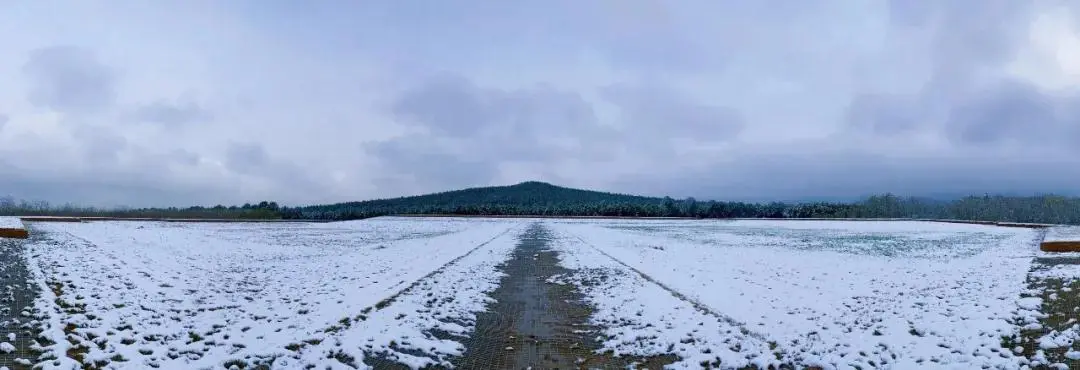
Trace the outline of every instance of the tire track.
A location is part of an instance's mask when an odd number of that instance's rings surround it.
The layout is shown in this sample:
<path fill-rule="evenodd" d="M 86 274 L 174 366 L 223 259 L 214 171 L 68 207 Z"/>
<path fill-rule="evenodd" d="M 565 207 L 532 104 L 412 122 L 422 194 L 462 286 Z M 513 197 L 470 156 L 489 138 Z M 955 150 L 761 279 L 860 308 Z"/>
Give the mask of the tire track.
<path fill-rule="evenodd" d="M 698 301 L 683 294 L 655 279 L 636 268 L 609 254 L 595 245 L 587 241 L 575 233 L 564 230 L 561 231 L 573 237 L 582 243 L 640 276 L 644 280 L 656 285 L 662 289 L 670 293 L 672 296 L 689 304 L 697 310 L 707 315 L 712 316 L 728 324 L 739 328 L 741 333 L 755 339 L 765 342 L 769 342 L 769 339 L 763 334 L 750 330 L 745 323 L 740 322 L 731 317 L 715 311 Z"/>
<path fill-rule="evenodd" d="M 414 281 L 406 287 L 368 307 L 361 310 L 364 314 L 356 316 L 355 320 L 363 320 L 367 313 L 378 311 L 388 306 L 394 302 L 400 297 L 410 292 L 418 287 L 420 283 L 442 272 L 447 268 L 486 246 L 492 242 L 521 227 L 525 223 L 518 223 L 511 226 L 484 242 L 479 244 L 463 254 L 453 259 Z M 336 330 L 336 325 L 333 325 L 320 331 L 327 333 L 331 333 Z"/>

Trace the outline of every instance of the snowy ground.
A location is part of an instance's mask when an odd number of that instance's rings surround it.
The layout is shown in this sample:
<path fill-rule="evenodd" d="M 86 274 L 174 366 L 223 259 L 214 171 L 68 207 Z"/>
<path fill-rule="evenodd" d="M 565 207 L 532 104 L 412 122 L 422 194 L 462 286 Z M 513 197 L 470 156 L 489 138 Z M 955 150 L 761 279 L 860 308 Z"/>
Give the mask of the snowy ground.
<path fill-rule="evenodd" d="M 1080 226 L 1055 226 L 1048 229 L 1044 241 L 1080 241 Z"/>
<path fill-rule="evenodd" d="M 517 225 L 512 221 L 384 218 L 370 221 L 328 224 L 207 224 L 112 222 L 35 224 L 35 232 L 44 232 L 49 238 L 30 246 L 30 263 L 45 292 L 37 305 L 45 317 L 45 336 L 55 342 L 44 349 L 57 360 L 41 363 L 47 368 L 70 368 L 72 350 L 87 361 L 125 368 L 217 368 L 230 362 L 252 364 L 294 354 L 305 341 L 331 343 L 340 330 L 326 330 L 345 325 L 434 271 L 495 238 L 503 246 L 514 236 L 507 233 Z M 401 320 L 388 319 L 375 312 L 369 324 L 404 330 Z M 358 343 L 388 336 L 374 331 L 356 334 L 355 330 L 343 332 Z M 284 360 L 280 368 L 292 368 Z M 415 311 L 415 306 L 396 305 Z M 408 303 L 409 296 L 397 299 Z"/>
<path fill-rule="evenodd" d="M 592 246 L 714 312 L 721 313 L 753 335 L 749 347 L 761 348 L 756 336 L 775 343 L 786 360 L 832 368 L 893 366 L 907 368 L 920 365 L 947 368 L 977 368 L 983 366 L 1016 368 L 1026 360 L 1000 349 L 1002 338 L 1017 335 L 1016 316 L 1034 321 L 1039 307 L 1026 307 L 1019 299 L 1034 254 L 1037 231 L 976 225 L 910 222 L 744 221 L 551 221 L 551 226 Z M 599 307 L 631 306 L 650 303 L 650 298 L 600 293 L 592 288 Z M 695 337 L 704 341 L 716 342 L 714 333 L 706 332 Z M 696 315 L 695 311 L 680 310 L 681 315 Z M 672 321 L 693 321 L 698 319 L 677 318 Z M 632 298 L 633 304 L 617 301 Z"/>
<path fill-rule="evenodd" d="M 1059 368 L 1067 368 L 1070 364 L 1075 368 L 1080 365 L 1080 307 L 1080 258 L 1057 257 L 1037 260 L 1029 277 L 1029 290 L 1024 294 L 1027 304 L 1040 307 L 1042 314 L 1037 322 L 1031 323 L 1025 327 L 1022 341 L 1014 343 L 1015 347 L 1031 358 L 1035 364 L 1049 365 Z"/>
<path fill-rule="evenodd" d="M 590 324 L 602 328 L 604 350 L 613 350 L 615 354 L 642 357 L 676 354 L 681 359 L 672 366 L 684 368 L 700 368 L 703 362 L 731 367 L 743 367 L 753 364 L 762 368 L 780 363 L 763 337 L 744 332 L 742 326 L 731 322 L 729 318 L 700 309 L 656 284 L 647 280 L 633 270 L 604 255 L 573 235 L 556 230 L 553 249 L 558 252 L 563 266 L 576 272 L 572 275 L 551 279 L 552 283 L 578 285 L 595 309 Z"/>
<path fill-rule="evenodd" d="M 702 363 L 731 367 L 792 363 L 833 368 L 1022 368 L 1035 342 L 1046 350 L 1029 356 L 1044 364 L 1065 361 L 1080 349 L 1080 323 L 1066 319 L 1048 322 L 1048 311 L 1071 301 L 1032 285 L 1032 281 L 1056 281 L 1059 296 L 1080 288 L 1078 265 L 1035 265 L 1040 230 L 926 222 L 613 220 L 390 218 L 327 224 L 220 224 L 133 222 L 34 223 L 26 261 L 43 293 L 34 307 L 45 338 L 42 368 L 70 369 L 73 356 L 117 368 L 197 369 L 272 363 L 272 368 L 368 368 L 383 360 L 414 366 L 446 365 L 463 351 L 462 343 L 502 277 L 500 265 L 509 258 L 524 227 L 537 221 L 550 230 L 561 265 L 573 271 L 548 282 L 577 286 L 595 310 L 590 323 L 599 327 L 602 350 L 641 357 L 674 354 L 681 358 L 672 367 L 700 368 Z M 1027 344 L 1016 338 L 1024 326 L 1047 328 Z M 1003 338 L 1025 348 L 1002 348 Z"/>
<path fill-rule="evenodd" d="M 4 229 L 8 228 L 15 229 L 23 229 L 23 224 L 21 220 L 17 217 L 0 216 L 0 229 Z"/>

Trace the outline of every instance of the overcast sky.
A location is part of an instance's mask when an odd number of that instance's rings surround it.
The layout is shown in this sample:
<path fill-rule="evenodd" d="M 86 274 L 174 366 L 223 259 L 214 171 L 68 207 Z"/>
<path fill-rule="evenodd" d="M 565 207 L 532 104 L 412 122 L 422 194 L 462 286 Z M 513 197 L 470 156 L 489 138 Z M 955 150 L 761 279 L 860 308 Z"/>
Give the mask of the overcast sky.
<path fill-rule="evenodd" d="M 972 0 L 940 1 L 571 0 L 203 1 L 115 1 L 1 1 L 0 13 L 0 195 L 91 205 L 169 205 L 237 203 L 267 199 L 293 204 L 344 201 L 538 180 L 569 186 L 654 195 L 749 200 L 851 197 L 888 191 L 913 195 L 976 193 L 1080 192 L 1080 2 Z"/>

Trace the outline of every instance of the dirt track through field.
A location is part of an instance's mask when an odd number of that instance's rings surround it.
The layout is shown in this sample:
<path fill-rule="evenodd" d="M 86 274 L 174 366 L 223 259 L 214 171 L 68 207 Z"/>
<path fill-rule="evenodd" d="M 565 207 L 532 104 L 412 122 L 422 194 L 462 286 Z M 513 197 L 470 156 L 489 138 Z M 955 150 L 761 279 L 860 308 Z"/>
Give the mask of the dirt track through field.
<path fill-rule="evenodd" d="M 502 268 L 506 274 L 499 287 L 490 294 L 497 301 L 485 312 L 478 314 L 475 333 L 465 341 L 466 351 L 456 364 L 459 369 L 573 368 L 579 357 L 587 357 L 597 345 L 586 340 L 585 336 L 574 331 L 588 328 L 584 326 L 591 311 L 586 306 L 573 303 L 582 300 L 578 293 L 567 288 L 547 283 L 547 278 L 567 271 L 557 265 L 556 253 L 547 249 L 547 231 L 539 224 L 534 224 L 527 229 L 521 238 L 511 258 Z"/>
<path fill-rule="evenodd" d="M 633 363 L 643 364 L 648 368 L 658 368 L 671 359 L 642 359 L 625 356 L 617 358 L 595 352 L 601 345 L 595 340 L 598 330 L 587 323 L 593 309 L 583 302 L 584 296 L 572 285 L 551 284 L 547 280 L 554 276 L 574 272 L 559 266 L 558 253 L 548 248 L 550 233 L 541 223 L 530 225 L 522 236 L 511 258 L 502 268 L 506 274 L 497 289 L 490 294 L 496 301 L 484 312 L 478 314 L 475 332 L 465 342 L 465 354 L 454 362 L 458 369 L 527 369 L 624 368 Z"/>
<path fill-rule="evenodd" d="M 12 369 L 22 369 L 31 367 L 15 362 L 19 358 L 30 360 L 35 360 L 37 355 L 30 351 L 35 333 L 23 324 L 30 322 L 33 317 L 23 315 L 24 311 L 28 313 L 32 310 L 33 302 L 37 293 L 37 287 L 31 282 L 23 254 L 26 247 L 26 241 L 19 239 L 0 238 L 0 342 L 9 343 L 15 347 L 15 351 L 8 353 L 0 350 L 0 366 Z"/>

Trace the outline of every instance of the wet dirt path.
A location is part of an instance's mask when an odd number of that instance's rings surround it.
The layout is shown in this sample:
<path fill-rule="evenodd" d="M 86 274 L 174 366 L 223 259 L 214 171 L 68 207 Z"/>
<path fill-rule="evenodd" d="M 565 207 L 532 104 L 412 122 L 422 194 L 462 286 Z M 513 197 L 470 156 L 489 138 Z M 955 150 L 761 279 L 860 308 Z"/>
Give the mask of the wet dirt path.
<path fill-rule="evenodd" d="M 37 295 L 37 287 L 31 280 L 23 255 L 29 241 L 20 239 L 0 238 L 0 343 L 12 344 L 14 351 L 7 352 L 0 348 L 0 367 L 6 367 L 12 369 L 30 369 L 29 365 L 19 360 L 36 360 L 37 354 L 30 350 L 35 343 L 36 329 L 29 324 L 35 318 L 30 315 L 33 307 L 33 302 Z"/>
<path fill-rule="evenodd" d="M 1068 346 L 1044 349 L 1040 348 L 1040 338 L 1052 331 L 1065 331 L 1076 324 L 1076 320 L 1080 315 L 1076 312 L 1080 305 L 1080 279 L 1040 278 L 1030 275 L 1028 279 L 1029 288 L 1038 293 L 1031 296 L 1042 298 L 1041 311 L 1047 315 L 1040 319 L 1038 328 L 1022 330 L 1020 338 L 1015 339 L 1003 338 L 1003 346 L 1007 349 L 1019 349 L 1018 353 L 1030 359 L 1037 358 L 1037 351 L 1043 351 L 1047 362 L 1067 365 L 1069 370 L 1080 370 L 1080 359 L 1072 359 L 1065 356 L 1068 351 L 1080 351 L 1080 340 Z M 1041 257 L 1034 260 L 1031 271 L 1033 273 L 1059 266 L 1071 266 L 1080 265 L 1080 257 Z M 1047 364 L 1032 367 L 1036 369 L 1052 369 Z"/>
<path fill-rule="evenodd" d="M 557 253 L 547 247 L 552 236 L 542 224 L 536 223 L 528 227 L 521 237 L 512 257 L 502 268 L 506 275 L 497 289 L 489 295 L 497 301 L 477 315 L 476 330 L 464 343 L 466 352 L 454 363 L 458 369 L 531 369 L 624 368 L 636 359 L 625 357 L 617 358 L 595 353 L 600 344 L 594 340 L 598 331 L 587 323 L 593 309 L 583 302 L 583 296 L 574 286 L 547 283 L 552 276 L 574 272 L 560 266 Z"/>
<path fill-rule="evenodd" d="M 478 314 L 475 333 L 465 341 L 466 351 L 456 364 L 459 369 L 549 369 L 559 368 L 571 369 L 591 352 L 595 345 L 586 341 L 585 334 L 575 331 L 591 329 L 585 325 L 590 313 L 588 306 L 578 303 L 582 298 L 579 293 L 566 287 L 547 283 L 548 277 L 569 272 L 558 265 L 556 253 L 547 248 L 548 231 L 540 224 L 533 224 L 523 233 L 511 258 L 502 269 L 506 274 L 499 287 L 490 294 L 496 301 L 485 312 Z"/>

